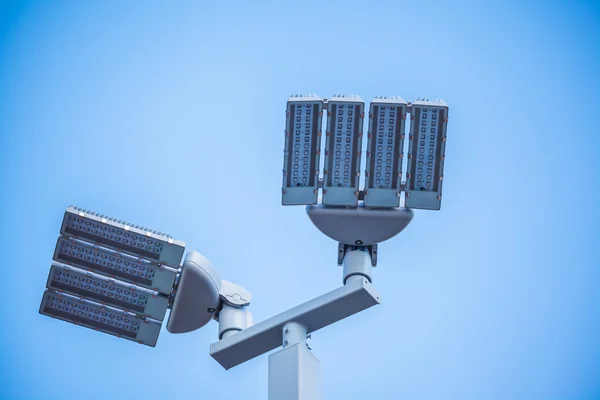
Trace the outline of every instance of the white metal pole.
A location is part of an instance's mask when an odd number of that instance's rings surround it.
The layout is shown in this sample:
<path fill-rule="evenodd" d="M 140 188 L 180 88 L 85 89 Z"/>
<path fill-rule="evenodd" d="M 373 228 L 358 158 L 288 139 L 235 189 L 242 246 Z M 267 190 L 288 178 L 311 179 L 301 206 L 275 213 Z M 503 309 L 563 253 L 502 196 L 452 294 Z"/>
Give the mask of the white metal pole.
<path fill-rule="evenodd" d="M 307 326 L 293 321 L 285 324 L 282 330 L 282 349 L 269 356 L 269 400 L 320 400 L 320 386 L 319 377 L 320 363 L 307 347 Z"/>

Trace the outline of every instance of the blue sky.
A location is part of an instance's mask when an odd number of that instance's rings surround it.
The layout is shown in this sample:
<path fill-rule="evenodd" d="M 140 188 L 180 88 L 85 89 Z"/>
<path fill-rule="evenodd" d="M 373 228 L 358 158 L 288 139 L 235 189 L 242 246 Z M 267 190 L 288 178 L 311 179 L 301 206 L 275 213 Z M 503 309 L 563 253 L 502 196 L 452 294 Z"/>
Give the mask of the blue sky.
<path fill-rule="evenodd" d="M 373 281 L 382 295 L 383 304 L 314 334 L 310 345 L 322 364 L 323 399 L 401 398 L 412 399 L 596 399 L 600 397 L 600 285 L 598 192 L 600 9 L 593 1 L 485 2 L 314 2 L 231 2 L 86 1 L 56 2 L 3 1 L 0 5 L 0 165 L 3 266 L 0 397 L 34 399 L 216 398 L 237 396 L 252 400 L 267 397 L 267 356 L 263 356 L 226 372 L 208 355 L 208 345 L 216 339 L 216 323 L 187 335 L 171 335 L 164 329 L 154 349 L 40 316 L 38 310 L 65 206 L 74 204 L 172 234 L 209 258 L 224 277 L 252 291 L 254 320 L 259 321 L 340 286 L 342 269 L 336 266 L 336 243 L 316 232 L 301 207 L 281 207 L 280 198 L 285 101 L 291 93 L 357 93 L 368 101 L 378 95 L 443 97 L 450 106 L 444 198 L 440 212 L 419 211 L 405 232 L 381 246 Z"/>

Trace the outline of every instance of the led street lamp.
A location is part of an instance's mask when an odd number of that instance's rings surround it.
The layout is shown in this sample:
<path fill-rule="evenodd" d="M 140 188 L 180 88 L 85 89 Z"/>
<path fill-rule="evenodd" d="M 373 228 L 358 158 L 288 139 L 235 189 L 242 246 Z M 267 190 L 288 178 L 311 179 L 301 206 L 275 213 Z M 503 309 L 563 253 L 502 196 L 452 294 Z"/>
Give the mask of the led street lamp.
<path fill-rule="evenodd" d="M 448 105 L 442 100 L 436 100 L 420 99 L 412 103 L 409 143 L 406 192 L 405 199 L 405 206 L 410 208 L 439 210 L 441 206 L 443 170 L 445 156 L 446 136 L 446 131 L 448 119 Z"/>
<path fill-rule="evenodd" d="M 406 228 L 413 218 L 412 208 L 440 210 L 448 105 L 442 101 L 421 99 L 411 103 L 398 98 L 377 97 L 370 105 L 364 191 L 359 191 L 364 111 L 364 102 L 357 96 L 336 96 L 326 99 L 311 95 L 289 97 L 287 107 L 282 193 L 282 205 L 305 205 L 308 216 L 320 231 L 337 242 L 337 261 L 343 267 L 342 278 L 343 286 L 254 325 L 248 307 L 252 299 L 251 293 L 235 283 L 222 280 L 211 262 L 195 251 L 188 252 L 180 266 L 186 244 L 163 234 L 70 206 L 65 213 L 39 313 L 150 346 L 155 346 L 168 308 L 167 330 L 171 333 L 184 333 L 199 329 L 214 319 L 218 322 L 218 341 L 210 345 L 210 355 L 226 370 L 276 348 L 282 348 L 269 356 L 269 400 L 318 399 L 319 363 L 307 342 L 311 333 L 380 303 L 380 297 L 373 285 L 372 267 L 377 265 L 378 244 L 391 238 Z M 407 162 L 407 182 L 401 182 L 406 115 L 411 114 Z M 327 128 L 323 177 L 319 176 L 322 115 L 327 110 Z M 406 191 L 404 207 L 399 207 L 401 191 Z M 317 204 L 319 188 L 323 189 L 322 204 Z"/>
<path fill-rule="evenodd" d="M 251 299 L 251 294 L 236 284 L 221 280 L 217 272 L 209 261 L 197 252 L 191 251 L 180 268 L 180 259 L 185 249 L 185 242 L 173 240 L 170 236 L 70 206 L 66 211 L 61 230 L 62 235 L 58 239 L 40 310 L 41 314 L 87 327 L 150 346 L 155 346 L 167 309 L 171 309 L 167 324 L 168 332 L 181 333 L 193 331 L 205 325 L 212 319 L 219 321 L 219 337 L 229 336 L 251 325 L 252 319 L 247 309 Z"/>
<path fill-rule="evenodd" d="M 157 341 L 161 326 L 160 321 L 156 321 L 149 318 L 143 318 L 133 313 L 99 303 L 80 297 L 61 292 L 45 290 L 40 309 L 40 313 L 45 315 L 116 336 L 150 346 L 155 346 Z"/>
<path fill-rule="evenodd" d="M 314 95 L 297 95 L 289 98 L 287 103 L 283 176 L 282 199 L 282 205 L 305 205 L 317 203 L 321 138 L 321 130 L 323 110 L 323 99 Z"/>
<path fill-rule="evenodd" d="M 226 369 L 274 347 L 280 329 L 283 334 L 283 349 L 269 357 L 269 399 L 304 399 L 307 393 L 317 399 L 318 361 L 303 347 L 305 335 L 321 327 L 319 316 L 324 312 L 328 322 L 339 320 L 349 315 L 338 315 L 337 311 L 362 310 L 380 302 L 372 287 L 372 267 L 377 266 L 378 244 L 395 236 L 407 227 L 414 215 L 411 208 L 440 209 L 441 185 L 445 148 L 448 107 L 442 100 L 431 101 L 420 99 L 412 104 L 397 97 L 377 97 L 370 104 L 364 191 L 358 190 L 362 135 L 362 118 L 351 118 L 362 114 L 363 100 L 334 97 L 329 100 L 325 99 L 324 108 L 328 110 L 322 204 L 308 204 L 306 211 L 313 224 L 324 234 L 338 242 L 337 256 L 338 264 L 343 266 L 343 289 L 338 293 L 332 292 L 255 326 L 231 338 L 212 345 L 211 353 Z M 411 122 L 406 185 L 402 181 L 406 114 L 411 114 Z M 356 286 L 360 295 L 349 297 L 347 292 Z M 400 193 L 406 190 L 404 207 L 400 207 Z"/>
<path fill-rule="evenodd" d="M 173 240 L 170 236 L 75 207 L 69 207 L 65 212 L 50 271 L 40 313 L 154 347 L 174 290 L 181 258 L 185 249 L 185 242 Z"/>
<path fill-rule="evenodd" d="M 185 243 L 173 239 L 167 235 L 129 224 L 125 222 L 93 213 L 88 213 L 81 209 L 69 207 L 65 213 L 60 233 L 66 236 L 72 236 L 98 244 L 98 245 L 152 261 L 161 264 L 165 264 L 177 268 L 185 251 Z"/>
<path fill-rule="evenodd" d="M 323 195 L 322 200 L 323 204 L 334 206 L 358 206 L 359 185 L 364 113 L 364 102 L 359 96 L 335 96 L 328 101 L 325 162 L 323 185 Z"/>
<path fill-rule="evenodd" d="M 365 207 L 398 207 L 401 187 L 405 123 L 407 108 L 407 104 L 402 98 L 390 98 L 380 97 L 373 100 L 370 105 L 366 168 L 365 192 L 364 199 Z"/>
<path fill-rule="evenodd" d="M 168 297 L 141 287 L 60 263 L 54 262 L 50 270 L 47 287 L 56 291 L 61 291 L 93 301 L 132 312 L 142 317 L 147 317 L 162 321 L 166 313 L 169 301 Z"/>
<path fill-rule="evenodd" d="M 177 272 L 176 268 L 159 265 L 147 260 L 111 249 L 98 246 L 98 245 L 75 238 L 60 236 L 58 240 L 53 258 L 56 261 L 75 266 L 109 276 L 157 291 L 163 294 L 169 295 L 173 287 Z"/>

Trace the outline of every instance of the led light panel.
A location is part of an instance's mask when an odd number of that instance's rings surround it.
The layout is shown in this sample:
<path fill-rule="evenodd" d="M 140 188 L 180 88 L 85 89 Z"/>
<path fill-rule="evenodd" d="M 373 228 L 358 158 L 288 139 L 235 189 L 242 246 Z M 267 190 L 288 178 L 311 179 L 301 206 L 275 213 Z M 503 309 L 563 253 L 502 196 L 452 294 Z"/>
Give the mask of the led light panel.
<path fill-rule="evenodd" d="M 103 305 L 67 294 L 47 290 L 44 294 L 39 312 L 44 315 L 70 322 L 150 346 L 155 347 L 160 332 L 161 322 L 146 318 L 142 318 L 132 313 L 112 307 Z"/>
<path fill-rule="evenodd" d="M 61 236 L 58 240 L 54 253 L 53 260 L 90 270 L 94 272 L 109 276 L 154 290 L 167 295 L 171 293 L 176 278 L 177 270 L 168 267 L 155 265 L 149 261 L 110 249 L 101 247 L 85 241 Z"/>
<path fill-rule="evenodd" d="M 322 201 L 324 205 L 343 206 L 358 206 L 358 200 L 362 141 L 364 110 L 364 101 L 358 96 L 334 96 L 328 103 L 328 111 L 326 141 L 325 165 Z"/>
<path fill-rule="evenodd" d="M 289 98 L 287 103 L 283 176 L 282 199 L 282 205 L 304 205 L 317 204 L 321 132 L 323 109 L 323 99 L 316 96 L 294 96 Z"/>
<path fill-rule="evenodd" d="M 86 298 L 92 301 L 129 311 L 147 317 L 162 321 L 168 307 L 168 297 L 138 286 L 133 285 L 60 263 L 54 262 L 51 267 L 47 283 L 48 288 Z"/>
<path fill-rule="evenodd" d="M 178 269 L 185 248 L 185 243 L 171 238 L 161 233 L 157 233 L 135 226 L 131 226 L 126 223 L 73 207 L 69 207 L 65 213 L 61 229 L 61 234 L 78 237 L 107 247 L 141 257 L 155 262 L 163 263 Z"/>
<path fill-rule="evenodd" d="M 442 100 L 431 101 L 424 99 L 419 99 L 412 104 L 409 143 L 405 206 L 409 208 L 439 210 L 441 206 L 443 169 L 446 140 L 446 130 L 448 118 L 448 105 Z"/>
<path fill-rule="evenodd" d="M 389 98 L 381 97 L 373 100 L 370 105 L 368 143 L 364 202 L 366 207 L 398 207 L 402 176 L 402 165 L 405 129 L 406 109 L 407 103 L 401 98 Z"/>

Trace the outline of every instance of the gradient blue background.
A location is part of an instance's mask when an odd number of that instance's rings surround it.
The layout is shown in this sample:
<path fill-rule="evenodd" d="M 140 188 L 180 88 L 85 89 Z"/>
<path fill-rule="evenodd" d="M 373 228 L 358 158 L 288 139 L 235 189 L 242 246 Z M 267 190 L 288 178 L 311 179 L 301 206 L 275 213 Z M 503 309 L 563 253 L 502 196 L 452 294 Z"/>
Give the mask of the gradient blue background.
<path fill-rule="evenodd" d="M 0 136 L 2 276 L 0 342 L 0 397 L 8 399 L 213 399 L 220 398 L 267 399 L 267 355 L 225 372 L 207 353 L 216 336 L 215 322 L 197 332 L 175 336 L 163 331 L 154 349 L 41 316 L 37 313 L 65 206 L 74 204 L 170 233 L 209 258 L 225 278 L 240 283 L 255 294 L 252 309 L 257 322 L 339 286 L 342 272 L 336 265 L 336 243 L 317 233 L 300 207 L 280 207 L 280 196 L 285 100 L 290 93 L 356 93 L 368 101 L 377 95 L 399 95 L 409 100 L 422 96 L 443 97 L 451 105 L 443 203 L 441 212 L 417 211 L 412 225 L 401 235 L 382 245 L 374 280 L 384 304 L 312 335 L 312 348 L 322 364 L 323 399 L 600 399 L 600 285 L 598 189 L 599 178 L 600 8 L 594 1 L 462 3 L 448 1 L 242 2 L 3 1 L 0 6 Z"/>

